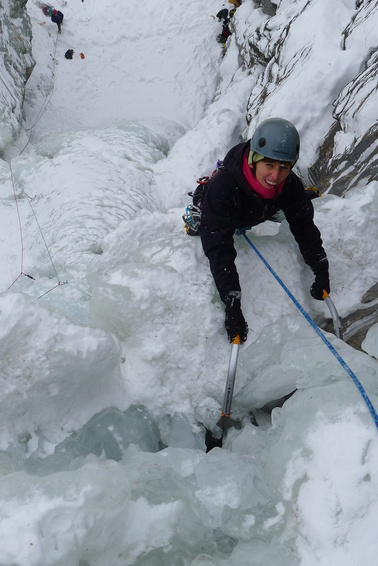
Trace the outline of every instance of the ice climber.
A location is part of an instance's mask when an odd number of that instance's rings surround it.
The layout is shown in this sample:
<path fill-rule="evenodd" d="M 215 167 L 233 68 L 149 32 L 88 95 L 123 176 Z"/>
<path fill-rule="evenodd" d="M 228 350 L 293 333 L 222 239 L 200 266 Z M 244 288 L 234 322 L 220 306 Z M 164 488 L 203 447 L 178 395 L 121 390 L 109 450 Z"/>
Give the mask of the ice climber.
<path fill-rule="evenodd" d="M 235 263 L 236 253 L 233 237 L 236 229 L 255 226 L 273 217 L 278 211 L 282 210 L 306 264 L 311 268 L 316 277 L 309 291 L 313 298 L 319 300 L 323 300 L 323 290 L 330 293 L 329 266 L 327 256 L 323 246 L 320 232 L 314 223 L 314 211 L 311 199 L 297 175 L 292 170 L 299 156 L 300 140 L 298 132 L 292 123 L 280 118 L 270 118 L 260 123 L 249 141 L 237 145 L 229 150 L 220 169 L 210 180 L 202 195 L 200 233 L 203 249 L 209 261 L 211 272 L 221 299 L 225 305 L 225 325 L 230 343 L 239 335 L 241 343 L 247 339 L 248 326 L 241 309 L 241 288 Z"/>
<path fill-rule="evenodd" d="M 61 33 L 61 29 L 63 21 L 64 15 L 61 11 L 55 9 L 50 5 L 42 5 L 42 10 L 45 16 L 50 17 L 52 22 L 57 24 L 58 28 L 58 33 Z"/>

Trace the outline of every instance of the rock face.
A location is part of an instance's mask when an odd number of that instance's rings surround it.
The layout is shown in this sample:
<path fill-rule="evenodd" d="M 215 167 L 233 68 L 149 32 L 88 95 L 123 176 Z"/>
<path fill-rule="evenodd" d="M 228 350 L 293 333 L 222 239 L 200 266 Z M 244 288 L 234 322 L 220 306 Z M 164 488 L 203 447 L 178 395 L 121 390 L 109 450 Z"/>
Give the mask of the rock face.
<path fill-rule="evenodd" d="M 346 6 L 334 13 L 324 0 L 324 17 L 309 0 L 294 4 L 288 0 L 283 0 L 268 11 L 262 3 L 255 0 L 255 4 L 260 8 L 248 17 L 248 37 L 235 36 L 246 66 L 256 78 L 247 106 L 247 121 L 252 132 L 258 121 L 269 116 L 279 115 L 281 100 L 292 99 L 292 116 L 286 116 L 296 124 L 301 134 L 302 146 L 307 153 L 301 155 L 299 172 L 305 183 L 316 184 L 321 191 L 341 195 L 351 188 L 372 181 L 377 168 L 378 154 L 378 109 L 376 94 L 376 80 L 378 68 L 378 50 L 376 42 L 376 30 L 378 23 L 378 5 L 375 0 L 358 0 L 354 5 Z"/>
<path fill-rule="evenodd" d="M 23 104 L 26 83 L 33 70 L 35 62 L 32 56 L 32 39 L 31 24 L 26 9 L 27 0 L 9 0 L 9 2 L 0 1 L 0 81 L 1 85 L 0 94 L 0 157 L 3 157 L 5 147 L 16 137 L 21 127 Z"/>
<path fill-rule="evenodd" d="M 319 158 L 310 169 L 314 177 L 326 186 L 330 187 L 330 193 L 341 195 L 354 186 L 368 183 L 375 179 L 378 163 L 378 114 L 377 91 L 378 55 L 377 46 L 370 43 L 374 35 L 373 26 L 378 24 L 378 6 L 376 2 L 368 2 L 357 2 L 360 6 L 355 17 L 345 30 L 343 48 L 347 50 L 359 34 L 361 29 L 365 28 L 366 42 L 366 48 L 361 45 L 361 71 L 340 92 L 333 104 L 334 108 L 333 116 L 336 122 L 329 131 L 320 149 Z"/>

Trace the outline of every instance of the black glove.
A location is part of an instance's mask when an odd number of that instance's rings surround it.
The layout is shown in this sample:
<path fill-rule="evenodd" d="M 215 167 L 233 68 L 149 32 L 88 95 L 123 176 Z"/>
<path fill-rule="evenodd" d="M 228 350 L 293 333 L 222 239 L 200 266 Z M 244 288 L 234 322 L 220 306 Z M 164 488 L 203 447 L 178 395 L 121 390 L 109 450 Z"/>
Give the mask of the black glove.
<path fill-rule="evenodd" d="M 315 280 L 310 289 L 310 293 L 313 298 L 317 300 L 323 300 L 323 290 L 325 290 L 329 295 L 330 291 L 329 268 L 329 264 L 326 258 L 313 265 L 312 270 L 315 276 Z"/>
<path fill-rule="evenodd" d="M 233 342 L 233 341 L 239 333 L 240 343 L 246 342 L 248 331 L 248 327 L 241 310 L 241 293 L 238 291 L 231 291 L 226 295 L 225 302 L 226 308 L 225 313 L 225 325 L 228 336 L 229 342 Z"/>

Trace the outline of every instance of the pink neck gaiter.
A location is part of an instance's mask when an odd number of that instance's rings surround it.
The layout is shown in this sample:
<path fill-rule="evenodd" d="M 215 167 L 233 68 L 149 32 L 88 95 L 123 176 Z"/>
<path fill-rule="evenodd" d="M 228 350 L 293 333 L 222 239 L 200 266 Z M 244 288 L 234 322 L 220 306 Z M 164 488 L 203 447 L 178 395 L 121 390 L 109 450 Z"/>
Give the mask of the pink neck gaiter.
<path fill-rule="evenodd" d="M 274 188 L 270 189 L 265 188 L 257 179 L 248 164 L 248 159 L 245 153 L 243 157 L 242 168 L 243 174 L 247 181 L 250 186 L 251 190 L 255 193 L 260 197 L 265 200 L 270 199 L 277 198 L 280 194 L 285 183 L 285 180 Z"/>

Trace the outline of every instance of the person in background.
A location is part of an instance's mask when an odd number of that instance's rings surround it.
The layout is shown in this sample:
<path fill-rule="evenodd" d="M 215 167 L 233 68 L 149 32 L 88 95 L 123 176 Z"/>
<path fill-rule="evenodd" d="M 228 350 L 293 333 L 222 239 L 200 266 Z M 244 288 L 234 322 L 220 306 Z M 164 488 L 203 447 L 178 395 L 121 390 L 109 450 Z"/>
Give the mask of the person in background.
<path fill-rule="evenodd" d="M 237 8 L 242 4 L 242 1 L 240 0 L 229 0 L 229 3 L 233 5 L 233 8 L 229 11 L 229 15 L 231 18 L 233 17 L 235 13 Z"/>
<path fill-rule="evenodd" d="M 323 290 L 330 293 L 329 266 L 327 256 L 322 244 L 321 235 L 313 220 L 314 212 L 312 201 L 299 178 L 292 170 L 299 157 L 300 141 L 298 132 L 292 122 L 279 118 L 270 118 L 260 123 L 251 139 L 230 149 L 223 162 L 223 166 L 210 180 L 204 191 L 201 206 L 200 235 L 204 252 L 209 260 L 210 269 L 221 299 L 225 305 L 225 325 L 230 343 L 239 335 L 242 344 L 247 338 L 248 326 L 241 309 L 241 288 L 235 263 L 236 253 L 233 237 L 236 229 L 255 226 L 273 217 L 275 213 L 282 210 L 306 264 L 311 268 L 315 277 L 310 292 L 314 299 L 323 300 Z"/>
<path fill-rule="evenodd" d="M 229 27 L 230 20 L 229 17 L 229 12 L 227 9 L 223 9 L 218 12 L 216 16 L 217 16 L 219 22 L 222 22 L 222 31 L 217 37 L 217 41 L 222 44 L 225 45 L 227 39 L 232 33 Z"/>
<path fill-rule="evenodd" d="M 232 35 L 232 33 L 228 25 L 224 23 L 222 28 L 222 32 L 217 37 L 217 41 L 222 44 L 225 45 L 228 37 L 231 35 Z"/>
<path fill-rule="evenodd" d="M 60 11 L 55 9 L 50 5 L 42 5 L 42 10 L 45 16 L 50 17 L 52 22 L 57 24 L 58 28 L 58 33 L 61 33 L 61 27 L 63 22 L 64 14 Z"/>
<path fill-rule="evenodd" d="M 62 30 L 61 27 L 63 23 L 63 20 L 64 16 L 62 12 L 54 9 L 52 14 L 51 19 L 52 22 L 57 24 L 58 28 L 58 33 L 61 33 Z"/>
<path fill-rule="evenodd" d="M 229 22 L 229 13 L 228 9 L 222 9 L 216 14 L 216 18 L 217 16 L 219 22 L 223 20 L 227 23 Z"/>

